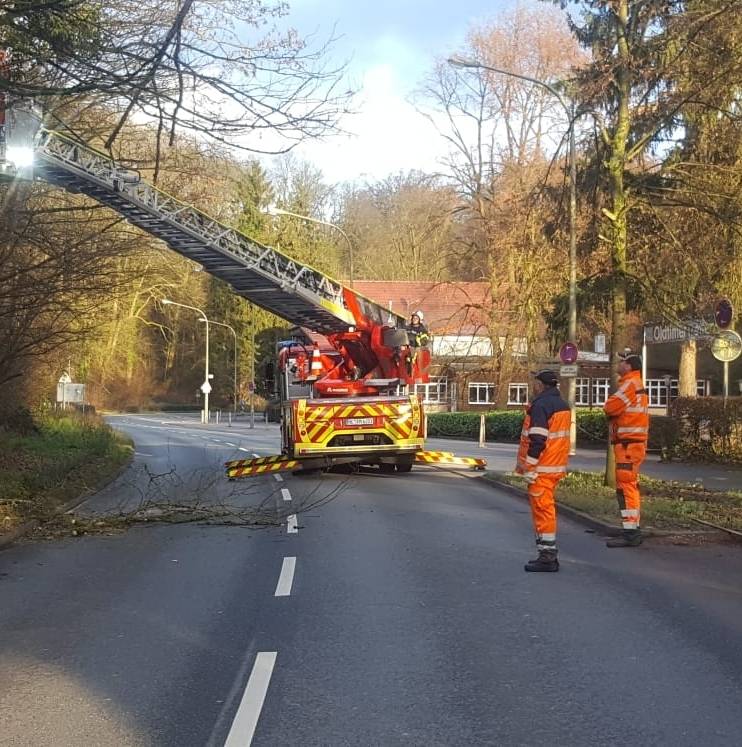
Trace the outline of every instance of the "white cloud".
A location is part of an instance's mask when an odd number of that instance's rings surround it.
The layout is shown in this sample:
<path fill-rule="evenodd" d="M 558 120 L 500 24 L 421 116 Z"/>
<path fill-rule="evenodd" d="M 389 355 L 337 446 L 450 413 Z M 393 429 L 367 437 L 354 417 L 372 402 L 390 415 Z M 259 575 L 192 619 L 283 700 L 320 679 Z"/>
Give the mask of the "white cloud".
<path fill-rule="evenodd" d="M 331 137 L 322 142 L 305 143 L 298 148 L 297 154 L 318 164 L 329 182 L 381 179 L 390 174 L 413 169 L 435 171 L 440 158 L 445 154 L 445 143 L 427 119 L 408 102 L 409 90 L 405 87 L 392 64 L 380 63 L 369 68 L 364 76 L 357 102 L 358 113 L 348 117 L 340 125 L 352 135 Z"/>

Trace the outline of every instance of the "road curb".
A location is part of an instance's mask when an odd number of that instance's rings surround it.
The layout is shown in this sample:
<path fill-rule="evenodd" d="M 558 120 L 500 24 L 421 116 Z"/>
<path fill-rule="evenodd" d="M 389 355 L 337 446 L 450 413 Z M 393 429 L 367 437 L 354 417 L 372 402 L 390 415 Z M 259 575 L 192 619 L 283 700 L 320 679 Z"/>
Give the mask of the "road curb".
<path fill-rule="evenodd" d="M 565 516 L 605 536 L 621 536 L 622 530 L 619 526 L 606 523 L 572 507 L 556 501 L 558 515 Z M 715 532 L 687 530 L 662 530 L 642 527 L 642 536 L 647 537 L 669 537 L 684 536 L 697 538 L 708 537 L 718 537 L 721 533 Z M 486 471 L 482 477 L 485 482 L 524 501 L 528 502 L 527 491 L 503 481 L 498 472 Z"/>
<path fill-rule="evenodd" d="M 56 508 L 53 513 L 51 518 L 58 516 L 77 507 L 100 492 L 108 487 L 114 482 L 119 479 L 124 472 L 128 470 L 134 460 L 134 448 L 126 461 L 108 481 L 103 485 L 96 487 L 95 490 L 87 491 L 81 495 Z M 25 537 L 42 525 L 42 521 L 34 519 L 23 523 L 9 532 L 0 535 L 0 551 L 10 546 L 18 540 Z"/>

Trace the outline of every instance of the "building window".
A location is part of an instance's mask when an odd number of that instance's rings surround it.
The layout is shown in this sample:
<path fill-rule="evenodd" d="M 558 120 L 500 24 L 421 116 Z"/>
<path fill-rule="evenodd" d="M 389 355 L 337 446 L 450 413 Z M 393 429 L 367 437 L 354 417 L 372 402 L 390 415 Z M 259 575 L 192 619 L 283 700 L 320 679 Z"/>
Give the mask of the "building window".
<path fill-rule="evenodd" d="M 579 406 L 590 406 L 590 378 L 576 378 L 575 389 L 575 404 Z"/>
<path fill-rule="evenodd" d="M 668 403 L 667 396 L 667 385 L 665 379 L 648 379 L 645 384 L 648 393 L 649 405 L 651 407 L 666 407 Z"/>
<path fill-rule="evenodd" d="M 508 389 L 508 405 L 520 405 L 527 404 L 528 400 L 528 383 L 510 383 Z"/>
<path fill-rule="evenodd" d="M 431 377 L 430 381 L 425 384 L 418 384 L 416 387 L 416 392 L 422 399 L 423 403 L 428 404 L 436 404 L 448 402 L 448 381 L 447 377 Z"/>
<path fill-rule="evenodd" d="M 496 388 L 494 384 L 488 383 L 469 383 L 468 388 L 468 404 L 486 404 L 495 403 L 496 397 Z"/>
<path fill-rule="evenodd" d="M 709 396 L 710 388 L 710 384 L 709 380 L 697 380 L 696 385 L 696 390 L 697 396 L 702 397 Z"/>
<path fill-rule="evenodd" d="M 592 405 L 604 405 L 608 397 L 610 383 L 608 378 L 596 378 L 592 380 Z"/>
<path fill-rule="evenodd" d="M 669 394 L 671 400 L 676 399 L 679 395 L 678 380 L 673 378 L 670 382 L 670 387 Z"/>

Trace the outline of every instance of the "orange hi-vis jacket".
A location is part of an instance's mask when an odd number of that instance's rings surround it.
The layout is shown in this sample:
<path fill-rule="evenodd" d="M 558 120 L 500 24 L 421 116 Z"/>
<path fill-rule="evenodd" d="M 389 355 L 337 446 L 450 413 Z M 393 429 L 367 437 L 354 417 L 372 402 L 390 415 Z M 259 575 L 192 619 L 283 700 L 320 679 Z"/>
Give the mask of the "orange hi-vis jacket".
<path fill-rule="evenodd" d="M 567 470 L 570 442 L 570 433 L 571 415 L 568 404 L 564 401 L 557 388 L 549 388 L 540 393 L 527 408 L 522 430 L 517 462 L 518 472 L 529 473 L 563 475 Z"/>
<path fill-rule="evenodd" d="M 617 391 L 608 398 L 603 408 L 610 421 L 610 434 L 612 443 L 647 443 L 649 431 L 648 395 L 641 378 L 641 373 L 637 371 L 630 371 L 620 379 Z"/>

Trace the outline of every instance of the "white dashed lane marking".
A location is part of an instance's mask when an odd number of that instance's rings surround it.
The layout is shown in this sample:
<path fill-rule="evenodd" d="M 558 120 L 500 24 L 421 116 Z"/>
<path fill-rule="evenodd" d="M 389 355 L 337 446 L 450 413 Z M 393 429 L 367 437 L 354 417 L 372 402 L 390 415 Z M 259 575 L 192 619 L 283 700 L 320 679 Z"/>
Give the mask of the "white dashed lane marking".
<path fill-rule="evenodd" d="M 225 743 L 225 747 L 247 747 L 251 744 L 264 702 L 276 660 L 277 652 L 258 652 L 244 693 Z"/>
<path fill-rule="evenodd" d="M 288 516 L 287 523 L 287 533 L 298 533 L 297 518 L 296 514 L 292 514 Z"/>
<path fill-rule="evenodd" d="M 282 566 L 274 597 L 290 596 L 296 565 L 296 557 L 284 557 Z"/>
<path fill-rule="evenodd" d="M 284 501 L 291 501 L 292 499 L 291 495 L 288 489 L 286 488 L 282 488 L 281 491 L 282 496 Z"/>

